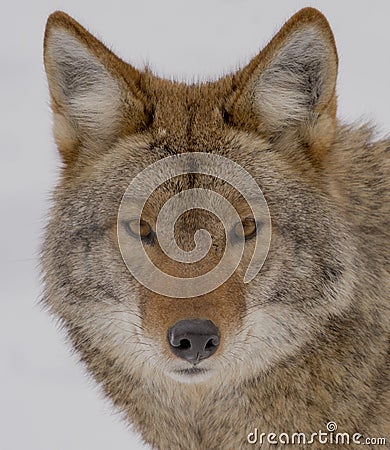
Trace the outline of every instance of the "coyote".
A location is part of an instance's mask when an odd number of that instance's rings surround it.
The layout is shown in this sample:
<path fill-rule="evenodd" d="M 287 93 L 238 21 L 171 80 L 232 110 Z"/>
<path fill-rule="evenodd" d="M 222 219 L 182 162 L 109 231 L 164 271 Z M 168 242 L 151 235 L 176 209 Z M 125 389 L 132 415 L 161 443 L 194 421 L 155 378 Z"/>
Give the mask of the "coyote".
<path fill-rule="evenodd" d="M 158 78 L 148 69 L 141 71 L 122 61 L 66 13 L 56 11 L 48 19 L 44 42 L 44 58 L 54 119 L 54 135 L 63 163 L 43 244 L 44 305 L 60 320 L 87 370 L 150 448 L 194 450 L 264 448 L 322 449 L 327 448 L 376 448 L 375 442 L 390 445 L 389 334 L 390 313 L 389 240 L 389 140 L 374 141 L 372 127 L 345 125 L 336 118 L 336 85 L 338 58 L 333 35 L 326 18 L 316 9 L 305 8 L 290 18 L 266 47 L 245 67 L 216 81 L 192 84 Z"/>

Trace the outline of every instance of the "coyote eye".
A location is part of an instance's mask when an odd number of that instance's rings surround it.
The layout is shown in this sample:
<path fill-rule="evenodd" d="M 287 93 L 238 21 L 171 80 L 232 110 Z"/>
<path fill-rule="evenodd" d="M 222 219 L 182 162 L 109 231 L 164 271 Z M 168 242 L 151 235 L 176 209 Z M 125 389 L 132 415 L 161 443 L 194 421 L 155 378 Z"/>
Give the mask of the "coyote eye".
<path fill-rule="evenodd" d="M 149 223 L 141 219 L 142 220 L 136 219 L 129 219 L 131 220 L 124 221 L 124 225 L 126 229 L 126 230 L 131 236 L 135 237 L 139 237 L 143 240 L 147 240 L 152 239 L 153 235 L 153 232 L 151 227 Z"/>
<path fill-rule="evenodd" d="M 250 239 L 254 236 L 256 235 L 257 229 L 256 221 L 252 218 L 245 218 L 241 223 L 237 223 L 234 228 L 234 232 L 235 236 L 239 238 L 243 238 L 246 240 Z M 242 229 L 241 227 L 242 224 Z"/>

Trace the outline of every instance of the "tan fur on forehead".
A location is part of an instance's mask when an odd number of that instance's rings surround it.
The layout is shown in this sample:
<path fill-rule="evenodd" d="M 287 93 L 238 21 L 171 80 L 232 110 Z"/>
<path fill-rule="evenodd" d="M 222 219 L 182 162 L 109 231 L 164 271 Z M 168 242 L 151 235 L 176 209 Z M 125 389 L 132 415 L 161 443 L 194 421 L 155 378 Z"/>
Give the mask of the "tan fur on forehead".
<path fill-rule="evenodd" d="M 162 143 L 176 153 L 182 153 L 190 151 L 212 151 L 217 148 L 219 139 L 223 139 L 226 128 L 222 113 L 224 103 L 231 92 L 231 77 L 227 77 L 217 82 L 204 83 L 199 85 L 191 85 L 159 79 L 150 74 L 146 74 L 144 88 L 150 97 L 154 107 L 153 121 L 151 125 L 151 131 L 156 144 Z"/>

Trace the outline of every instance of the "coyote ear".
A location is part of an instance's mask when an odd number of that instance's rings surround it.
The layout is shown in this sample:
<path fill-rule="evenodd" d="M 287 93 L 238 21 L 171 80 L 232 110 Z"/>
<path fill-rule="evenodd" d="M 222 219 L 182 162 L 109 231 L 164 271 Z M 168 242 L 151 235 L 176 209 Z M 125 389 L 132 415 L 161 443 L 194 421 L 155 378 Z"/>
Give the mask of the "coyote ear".
<path fill-rule="evenodd" d="M 72 162 L 77 158 L 96 158 L 98 149 L 104 149 L 124 131 L 135 131 L 146 123 L 146 111 L 143 97 L 137 86 L 140 80 L 140 73 L 118 58 L 80 25 L 65 13 L 58 11 L 49 16 L 46 28 L 44 46 L 44 60 L 48 81 L 54 118 L 54 133 L 61 155 L 66 163 Z"/>
<path fill-rule="evenodd" d="M 234 102 L 240 118 L 251 116 L 257 128 L 262 127 L 272 133 L 278 132 L 288 127 L 315 122 L 323 113 L 330 113 L 331 117 L 335 115 L 335 89 L 337 73 L 338 59 L 333 34 L 325 17 L 318 11 L 312 8 L 305 8 L 292 17 L 259 55 L 252 60 L 249 65 L 238 74 L 238 83 L 242 86 L 237 97 Z"/>

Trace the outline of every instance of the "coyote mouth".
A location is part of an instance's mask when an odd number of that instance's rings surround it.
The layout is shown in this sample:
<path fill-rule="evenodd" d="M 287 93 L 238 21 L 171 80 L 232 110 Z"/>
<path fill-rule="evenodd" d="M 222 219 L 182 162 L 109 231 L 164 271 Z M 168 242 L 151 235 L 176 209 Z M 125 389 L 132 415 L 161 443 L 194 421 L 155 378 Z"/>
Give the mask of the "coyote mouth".
<path fill-rule="evenodd" d="M 194 367 L 191 367 L 191 368 L 179 370 L 176 371 L 176 373 L 183 375 L 197 375 L 206 373 L 208 370 L 206 369 Z"/>

